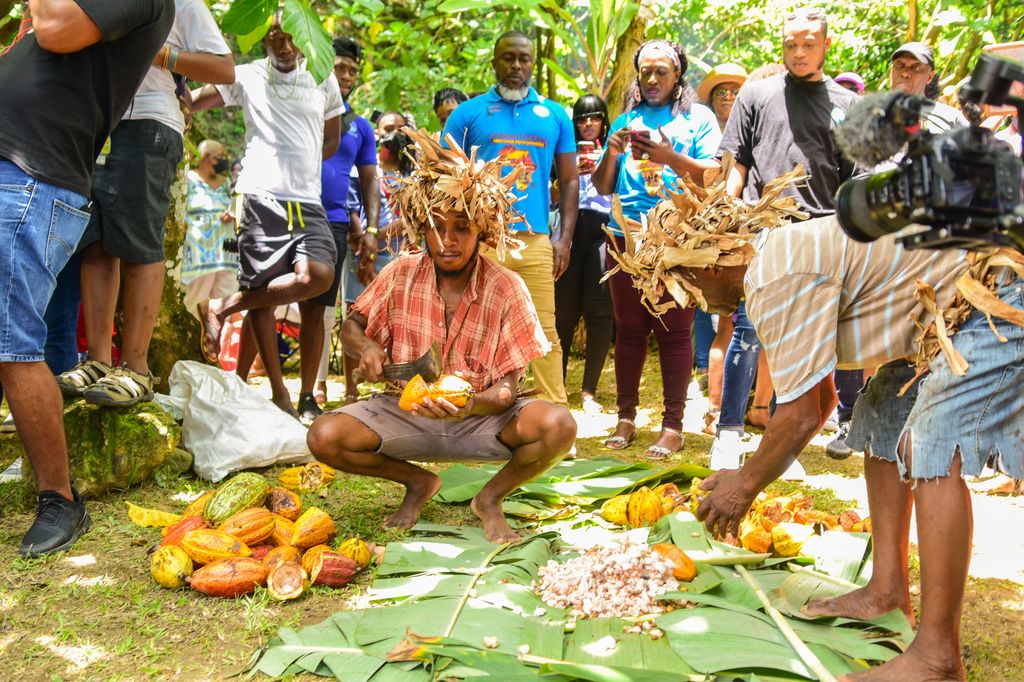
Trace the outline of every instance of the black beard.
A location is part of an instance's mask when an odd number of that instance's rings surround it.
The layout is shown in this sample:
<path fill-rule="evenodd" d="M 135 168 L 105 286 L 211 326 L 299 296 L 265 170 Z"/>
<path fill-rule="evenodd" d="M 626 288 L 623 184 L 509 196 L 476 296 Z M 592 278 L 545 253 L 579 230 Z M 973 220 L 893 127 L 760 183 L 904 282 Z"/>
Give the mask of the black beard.
<path fill-rule="evenodd" d="M 476 264 L 479 257 L 479 245 L 463 267 L 456 271 L 445 271 L 439 268 L 435 262 L 435 275 L 441 279 L 456 279 L 472 271 Z"/>
<path fill-rule="evenodd" d="M 824 56 L 816 69 L 816 70 L 805 76 L 798 76 L 787 69 L 788 74 L 794 79 L 799 81 L 810 82 L 815 76 L 819 76 L 822 74 L 825 61 Z"/>

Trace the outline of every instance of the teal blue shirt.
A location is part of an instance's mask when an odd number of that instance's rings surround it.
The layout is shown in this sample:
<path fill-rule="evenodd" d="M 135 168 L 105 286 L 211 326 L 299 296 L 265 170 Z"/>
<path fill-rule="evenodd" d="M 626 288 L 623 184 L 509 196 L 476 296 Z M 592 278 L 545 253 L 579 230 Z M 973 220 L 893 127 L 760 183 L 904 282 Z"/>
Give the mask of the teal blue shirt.
<path fill-rule="evenodd" d="M 640 104 L 630 112 L 620 115 L 611 126 L 609 136 L 622 128 L 651 131 L 652 137 L 657 141 L 659 125 L 671 142 L 675 151 L 696 159 L 709 159 L 714 158 L 721 140 L 721 133 L 714 113 L 708 107 L 698 104 L 693 104 L 689 113 L 683 113 L 673 116 L 670 105 L 656 107 Z M 675 171 L 669 166 L 633 158 L 628 147 L 626 151 L 617 158 L 615 192 L 619 197 L 625 216 L 637 221 L 662 198 L 658 195 L 664 188 L 673 186 L 677 178 Z M 618 236 L 623 235 L 620 227 L 612 217 L 608 225 Z"/>
<path fill-rule="evenodd" d="M 550 206 L 550 175 L 556 154 L 576 153 L 575 133 L 570 118 L 561 106 L 541 96 L 532 87 L 524 100 L 513 103 L 502 99 L 493 86 L 489 91 L 459 105 L 447 120 L 442 140 L 449 133 L 469 156 L 473 147 L 478 148 L 477 159 L 485 161 L 500 157 L 504 160 L 503 174 L 510 172 L 517 166 L 525 166 L 514 187 L 514 194 L 521 199 L 514 205 L 524 216 L 533 233 L 549 234 L 548 218 Z M 528 230 L 526 223 L 518 222 L 511 226 L 520 231 Z"/>

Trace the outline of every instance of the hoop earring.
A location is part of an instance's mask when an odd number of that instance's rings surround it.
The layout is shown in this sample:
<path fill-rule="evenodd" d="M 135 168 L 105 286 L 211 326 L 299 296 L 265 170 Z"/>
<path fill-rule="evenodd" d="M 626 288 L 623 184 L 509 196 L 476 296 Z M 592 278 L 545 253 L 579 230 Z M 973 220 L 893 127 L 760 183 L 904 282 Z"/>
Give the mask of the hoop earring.
<path fill-rule="evenodd" d="M 643 102 L 642 97 L 639 86 L 638 84 L 634 89 L 632 95 L 634 102 L 638 104 Z"/>

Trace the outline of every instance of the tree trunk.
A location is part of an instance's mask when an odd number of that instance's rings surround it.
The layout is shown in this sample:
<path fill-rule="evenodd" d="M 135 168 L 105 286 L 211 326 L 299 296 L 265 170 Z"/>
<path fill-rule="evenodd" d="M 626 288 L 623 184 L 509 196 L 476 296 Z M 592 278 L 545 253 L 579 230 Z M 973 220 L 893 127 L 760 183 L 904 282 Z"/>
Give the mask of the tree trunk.
<path fill-rule="evenodd" d="M 176 274 L 180 260 L 180 250 L 186 231 L 185 219 L 187 186 L 186 175 L 188 166 L 186 160 L 180 166 L 170 189 L 170 201 L 165 227 L 165 268 L 164 289 L 149 351 L 149 362 L 152 373 L 162 380 L 157 390 L 164 393 L 168 392 L 167 378 L 175 362 L 182 359 L 203 361 L 200 352 L 200 327 L 195 317 L 185 310 L 183 303 L 183 291 Z"/>
<path fill-rule="evenodd" d="M 626 92 L 636 76 L 633 64 L 633 55 L 643 42 L 647 25 L 654 19 L 654 12 L 650 0 L 639 0 L 639 8 L 626 30 L 616 41 L 616 57 L 611 76 L 610 85 L 607 101 L 610 119 L 614 120 L 622 111 Z"/>
<path fill-rule="evenodd" d="M 908 7 L 908 26 L 905 38 L 907 42 L 916 40 L 918 19 L 918 4 L 917 0 L 909 0 Z"/>

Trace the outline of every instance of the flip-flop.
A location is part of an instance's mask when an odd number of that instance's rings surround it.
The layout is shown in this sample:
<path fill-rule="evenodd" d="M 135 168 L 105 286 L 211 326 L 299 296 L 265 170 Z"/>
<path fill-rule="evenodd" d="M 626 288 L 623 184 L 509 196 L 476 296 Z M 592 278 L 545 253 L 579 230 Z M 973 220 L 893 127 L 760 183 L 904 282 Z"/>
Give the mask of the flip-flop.
<path fill-rule="evenodd" d="M 668 458 L 673 454 L 682 449 L 684 442 L 684 435 L 679 431 L 674 429 L 663 427 L 662 432 L 667 432 L 678 436 L 680 440 L 679 446 L 674 450 L 653 443 L 647 450 L 645 454 L 647 459 L 654 461 L 664 460 Z"/>
<path fill-rule="evenodd" d="M 619 424 L 626 423 L 633 427 L 633 433 L 629 436 L 612 436 L 606 439 L 603 444 L 605 448 L 616 450 L 622 450 L 629 447 L 636 438 L 636 430 L 635 423 L 630 419 L 619 419 L 616 425 L 616 430 Z"/>

